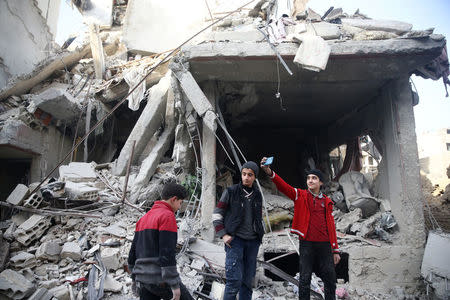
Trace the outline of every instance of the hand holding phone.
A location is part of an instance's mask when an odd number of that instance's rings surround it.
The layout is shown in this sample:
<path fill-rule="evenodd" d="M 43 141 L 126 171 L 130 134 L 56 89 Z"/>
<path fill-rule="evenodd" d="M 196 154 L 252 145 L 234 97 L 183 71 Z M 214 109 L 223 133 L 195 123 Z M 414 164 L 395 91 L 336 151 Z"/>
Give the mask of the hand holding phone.
<path fill-rule="evenodd" d="M 267 166 L 272 164 L 273 162 L 273 157 L 268 157 L 265 162 L 264 165 Z"/>

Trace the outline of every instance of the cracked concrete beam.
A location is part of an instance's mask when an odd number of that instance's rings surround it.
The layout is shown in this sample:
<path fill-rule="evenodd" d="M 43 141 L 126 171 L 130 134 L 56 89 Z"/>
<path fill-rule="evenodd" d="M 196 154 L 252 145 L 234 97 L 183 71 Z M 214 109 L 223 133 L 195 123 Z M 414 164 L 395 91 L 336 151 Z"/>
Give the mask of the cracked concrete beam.
<path fill-rule="evenodd" d="M 132 149 L 133 141 L 136 141 L 133 160 L 136 161 L 156 131 L 162 125 L 165 113 L 167 94 L 170 86 L 171 78 L 171 72 L 168 72 L 160 81 L 159 83 L 151 88 L 147 102 L 147 104 L 129 136 L 123 148 L 122 149 L 114 167 L 113 172 L 116 175 L 124 175 L 127 167 L 128 161 L 130 157 Z"/>
<path fill-rule="evenodd" d="M 142 187 L 149 182 L 150 179 L 153 175 L 164 154 L 168 151 L 175 134 L 174 129 L 175 129 L 173 125 L 166 128 L 149 154 L 146 159 L 142 162 L 140 170 L 134 182 L 134 189 L 138 189 Z"/>
<path fill-rule="evenodd" d="M 189 100 L 192 104 L 199 116 L 203 117 L 208 110 L 214 111 L 213 107 L 197 83 L 192 75 L 187 69 L 183 68 L 178 68 L 181 64 L 172 64 L 169 66 L 178 80 L 182 89 Z"/>

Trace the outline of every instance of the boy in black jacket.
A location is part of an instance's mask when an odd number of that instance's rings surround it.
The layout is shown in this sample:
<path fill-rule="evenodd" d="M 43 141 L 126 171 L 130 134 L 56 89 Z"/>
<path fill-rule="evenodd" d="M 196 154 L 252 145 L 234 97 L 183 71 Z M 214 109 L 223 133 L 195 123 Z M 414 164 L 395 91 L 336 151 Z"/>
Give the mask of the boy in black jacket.
<path fill-rule="evenodd" d="M 239 300 L 250 300 L 252 297 L 252 285 L 256 270 L 256 259 L 257 255 L 264 231 L 262 223 L 262 197 L 261 193 L 255 186 L 254 182 L 258 174 L 259 168 L 255 162 L 249 161 L 242 166 L 241 173 L 241 182 L 230 187 L 225 190 L 213 213 L 213 223 L 217 235 L 222 238 L 225 244 L 226 258 L 225 266 L 226 268 L 226 284 L 224 296 L 224 300 L 235 300 L 239 292 Z"/>

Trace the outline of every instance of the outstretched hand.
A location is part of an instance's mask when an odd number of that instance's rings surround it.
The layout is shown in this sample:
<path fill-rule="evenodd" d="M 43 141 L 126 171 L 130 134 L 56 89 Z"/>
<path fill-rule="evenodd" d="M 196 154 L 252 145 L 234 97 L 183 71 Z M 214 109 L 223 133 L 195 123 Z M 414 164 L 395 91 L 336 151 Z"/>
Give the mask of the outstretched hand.
<path fill-rule="evenodd" d="M 260 166 L 263 171 L 268 175 L 271 176 L 272 174 L 272 170 L 271 170 L 269 165 L 264 165 L 267 159 L 267 157 L 263 157 L 260 163 Z"/>

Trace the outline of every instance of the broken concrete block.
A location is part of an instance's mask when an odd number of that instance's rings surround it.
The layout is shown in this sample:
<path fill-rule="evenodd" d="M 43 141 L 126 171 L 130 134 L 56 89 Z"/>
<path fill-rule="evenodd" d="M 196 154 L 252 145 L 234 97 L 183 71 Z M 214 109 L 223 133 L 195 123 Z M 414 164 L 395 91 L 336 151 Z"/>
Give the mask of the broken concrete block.
<path fill-rule="evenodd" d="M 40 288 L 34 292 L 28 299 L 29 300 L 49 300 L 54 296 L 45 288 Z"/>
<path fill-rule="evenodd" d="M 55 287 L 59 285 L 59 279 L 51 279 L 53 280 L 41 281 L 39 282 L 39 286 L 43 288 L 50 289 Z"/>
<path fill-rule="evenodd" d="M 47 276 L 50 278 L 59 278 L 59 269 L 58 265 L 54 264 L 42 264 L 44 265 L 37 266 L 34 270 L 35 274 L 39 276 Z"/>
<path fill-rule="evenodd" d="M 119 237 L 126 237 L 126 230 L 122 227 L 116 224 L 114 224 L 105 228 L 104 229 L 105 232 L 112 235 Z"/>
<path fill-rule="evenodd" d="M 214 299 L 223 299 L 224 295 L 225 288 L 225 284 L 214 281 L 212 284 L 211 289 L 209 296 Z"/>
<path fill-rule="evenodd" d="M 342 233 L 346 233 L 352 224 L 357 222 L 362 219 L 362 211 L 360 208 L 356 208 L 353 210 L 346 214 L 345 213 L 337 223 L 336 221 L 336 230 L 342 232 Z"/>
<path fill-rule="evenodd" d="M 170 86 L 171 78 L 171 72 L 168 72 L 159 82 L 150 89 L 149 95 L 147 100 L 147 104 L 144 109 L 134 127 L 121 151 L 119 156 L 113 168 L 113 175 L 124 175 L 130 158 L 133 145 L 135 143 L 133 160 L 137 159 L 143 151 L 152 137 L 163 122 L 166 107 L 167 93 Z"/>
<path fill-rule="evenodd" d="M 191 264 L 190 267 L 193 269 L 200 271 L 202 271 L 205 266 L 205 260 L 201 259 L 194 259 Z"/>
<path fill-rule="evenodd" d="M 67 181 L 65 186 L 65 190 L 67 195 L 69 199 L 74 200 L 80 200 L 95 201 L 99 199 L 99 191 L 97 188 L 90 186 L 85 183 L 81 182 L 75 182 Z"/>
<path fill-rule="evenodd" d="M 68 286 L 64 285 L 50 289 L 49 291 L 53 296 L 59 300 L 70 300 L 70 294 Z"/>
<path fill-rule="evenodd" d="M 10 245 L 7 241 L 2 238 L 0 238 L 0 271 L 3 271 L 5 265 L 7 260 L 9 257 L 10 249 Z"/>
<path fill-rule="evenodd" d="M 60 176 L 61 180 L 65 181 L 78 182 L 91 182 L 96 180 L 96 175 L 94 167 L 92 163 L 72 162 L 67 165 L 60 166 L 59 171 Z M 67 183 L 66 186 L 67 189 Z"/>
<path fill-rule="evenodd" d="M 25 207 L 34 208 L 38 208 L 41 203 L 42 203 L 43 199 L 40 192 L 36 192 L 38 193 L 33 193 L 29 198 L 24 201 L 23 206 Z"/>
<path fill-rule="evenodd" d="M 384 20 L 360 19 L 341 18 L 342 24 L 348 25 L 360 28 L 367 30 L 381 31 L 392 32 L 399 35 L 409 31 L 412 29 L 412 25 L 408 23 L 398 21 Z"/>
<path fill-rule="evenodd" d="M 19 226 L 15 233 L 17 241 L 21 243 L 22 245 L 27 246 L 32 242 L 37 239 L 41 237 L 44 233 L 50 226 L 50 218 L 45 216 L 37 215 L 33 215 L 23 223 Z"/>
<path fill-rule="evenodd" d="M 107 270 L 117 270 L 120 266 L 120 249 L 114 248 L 106 248 L 101 251 L 101 256 L 103 263 Z"/>
<path fill-rule="evenodd" d="M 59 261 L 59 256 L 61 252 L 61 247 L 58 243 L 54 242 L 46 242 L 42 244 L 41 244 L 37 250 L 36 253 L 36 258 L 40 260 L 57 261 Z"/>
<path fill-rule="evenodd" d="M 36 266 L 37 262 L 35 257 L 36 256 L 27 252 L 20 252 L 20 253 L 16 255 L 10 259 L 10 263 L 15 269 L 32 268 Z"/>
<path fill-rule="evenodd" d="M 33 293 L 35 289 L 34 285 L 32 283 L 19 273 L 9 269 L 3 271 L 0 275 L 0 295 L 4 295 L 11 299 L 24 299 Z"/>
<path fill-rule="evenodd" d="M 12 222 L 11 224 L 5 232 L 3 236 L 4 238 L 5 239 L 11 242 L 12 241 L 14 240 L 14 234 L 17 229 L 17 227 L 16 223 Z"/>
<path fill-rule="evenodd" d="M 33 96 L 30 100 L 30 104 L 31 108 L 27 109 L 32 113 L 38 108 L 50 114 L 54 117 L 61 120 L 65 120 L 69 121 L 74 119 L 79 116 L 81 109 L 81 105 L 71 94 L 67 92 L 69 85 L 61 84 L 54 84 L 49 87 L 40 93 Z"/>
<path fill-rule="evenodd" d="M 450 234 L 441 232 L 431 231 L 429 233 L 424 255 L 421 268 L 421 273 L 424 278 L 429 278 L 431 274 L 435 274 L 440 276 L 444 278 L 450 278 L 450 257 L 448 254 L 448 250 L 450 247 Z"/>
<path fill-rule="evenodd" d="M 113 278 L 111 276 L 107 275 L 104 284 L 104 291 L 110 292 L 114 292 L 116 293 L 121 292 L 123 285 L 122 287 L 122 283 L 119 282 Z"/>
<path fill-rule="evenodd" d="M 8 197 L 6 201 L 7 202 L 11 204 L 20 206 L 25 199 L 28 195 L 28 187 L 22 184 L 18 184 Z"/>
<path fill-rule="evenodd" d="M 369 189 L 369 184 L 367 180 L 362 173 L 355 171 L 351 171 L 342 175 L 339 180 L 340 185 L 342 186 L 347 206 L 351 210 L 354 208 L 361 208 L 363 213 L 363 217 L 368 217 L 372 215 L 378 211 L 378 207 L 379 205 L 377 199 L 371 196 Z"/>
<path fill-rule="evenodd" d="M 70 258 L 76 261 L 79 261 L 81 258 L 81 249 L 79 245 L 77 243 L 73 242 L 66 242 L 63 246 L 60 256 L 62 258 Z"/>
<path fill-rule="evenodd" d="M 198 239 L 193 243 L 189 245 L 189 247 L 191 251 L 200 256 L 204 256 L 212 263 L 223 268 L 225 267 L 225 252 L 224 248 L 214 244 Z"/>
<path fill-rule="evenodd" d="M 321 71 L 326 69 L 326 68 L 331 50 L 330 46 L 319 36 L 307 33 L 295 36 L 295 39 L 298 39 L 301 43 L 298 49 L 294 58 L 294 63 L 303 68 L 309 70 L 317 72 Z"/>

